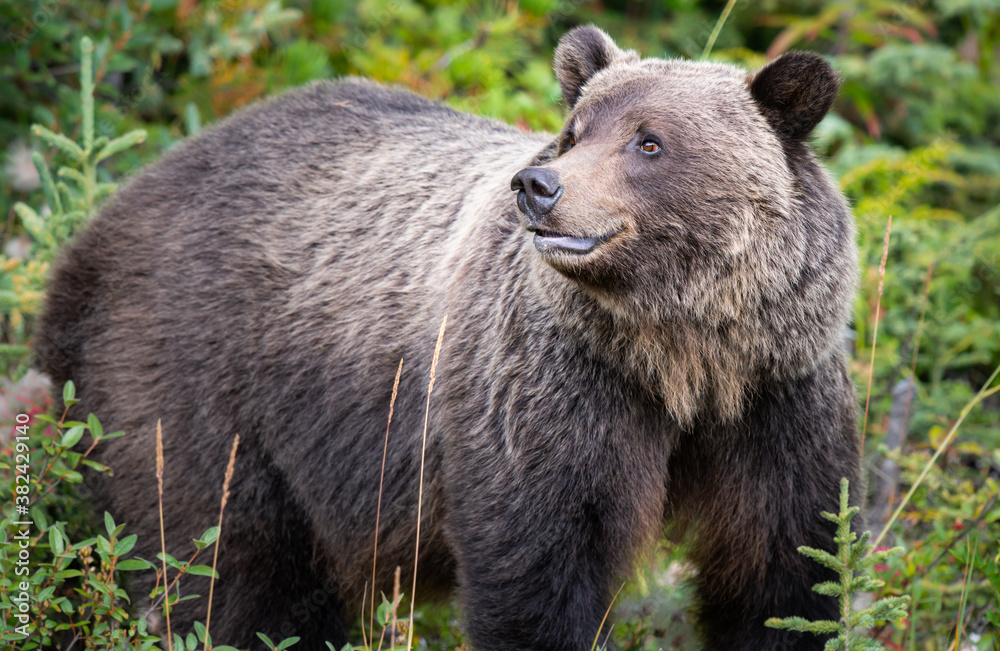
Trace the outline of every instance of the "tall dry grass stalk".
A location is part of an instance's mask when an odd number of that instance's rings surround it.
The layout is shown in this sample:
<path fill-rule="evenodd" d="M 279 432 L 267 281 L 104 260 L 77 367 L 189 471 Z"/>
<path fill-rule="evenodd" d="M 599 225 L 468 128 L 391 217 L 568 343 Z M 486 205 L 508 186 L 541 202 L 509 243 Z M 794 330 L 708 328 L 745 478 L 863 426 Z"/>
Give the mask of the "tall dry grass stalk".
<path fill-rule="evenodd" d="M 392 626 L 390 634 L 390 649 L 396 649 L 397 619 L 397 609 L 400 596 L 401 582 L 401 567 L 397 566 L 394 573 L 393 605 L 392 610 Z"/>
<path fill-rule="evenodd" d="M 169 588 L 167 584 L 167 572 L 164 523 L 163 512 L 163 481 L 164 461 L 161 422 L 158 418 L 156 433 L 156 469 L 158 484 L 158 498 L 160 533 L 161 541 L 163 581 L 164 588 L 165 606 L 164 610 L 166 614 L 168 650 L 173 651 L 170 612 Z"/>
<path fill-rule="evenodd" d="M 369 633 L 368 637 L 373 641 L 373 628 L 375 609 L 375 596 L 377 553 L 381 503 L 383 494 L 383 484 L 387 453 L 387 446 L 392 417 L 403 365 L 403 359 L 401 358 L 394 381 L 390 402 L 387 426 L 384 441 L 383 456 L 380 477 L 375 528 L 373 558 L 372 585 Z"/>
<path fill-rule="evenodd" d="M 863 452 L 866 433 L 871 393 L 878 329 L 880 318 L 880 305 L 883 292 L 883 285 L 892 224 L 892 216 L 890 215 L 887 223 L 884 240 L 882 257 L 879 269 L 879 276 L 878 295 L 874 318 L 872 347 L 868 381 L 861 444 L 862 453 Z"/>
<path fill-rule="evenodd" d="M 447 314 L 442 321 L 433 356 L 428 387 L 425 409 L 425 415 L 422 438 L 421 455 L 418 490 L 418 501 L 413 579 L 408 627 L 407 651 L 412 649 L 414 606 L 415 608 L 415 592 L 417 580 L 420 534 L 420 528 L 422 512 L 422 498 L 427 431 L 428 427 L 430 399 L 435 380 L 436 368 L 439 358 L 447 321 Z"/>
<path fill-rule="evenodd" d="M 230 483 L 233 475 L 235 460 L 240 438 L 238 434 L 235 436 L 224 478 L 223 491 L 220 508 L 212 565 L 212 574 L 210 578 L 210 587 L 205 627 L 206 631 L 204 645 L 204 651 L 208 651 L 208 643 L 212 610 L 212 604 L 214 593 L 214 587 L 219 549 L 222 533 L 223 516 L 230 494 Z"/>

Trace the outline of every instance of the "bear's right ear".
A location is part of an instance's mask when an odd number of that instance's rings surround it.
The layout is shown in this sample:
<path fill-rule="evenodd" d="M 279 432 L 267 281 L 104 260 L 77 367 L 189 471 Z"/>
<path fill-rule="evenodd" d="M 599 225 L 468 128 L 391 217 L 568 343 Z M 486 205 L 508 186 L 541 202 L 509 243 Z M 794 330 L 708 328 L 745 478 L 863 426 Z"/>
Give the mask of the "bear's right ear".
<path fill-rule="evenodd" d="M 554 69 L 565 101 L 571 109 L 579 99 L 582 87 L 599 71 L 609 66 L 616 58 L 625 54 L 604 31 L 592 25 L 588 25 L 575 28 L 562 37 L 556 50 L 554 58 Z"/>
<path fill-rule="evenodd" d="M 797 51 L 784 54 L 748 77 L 748 87 L 763 115 L 778 134 L 792 140 L 805 139 L 831 108 L 839 88 L 839 76 L 823 58 L 813 53 Z"/>

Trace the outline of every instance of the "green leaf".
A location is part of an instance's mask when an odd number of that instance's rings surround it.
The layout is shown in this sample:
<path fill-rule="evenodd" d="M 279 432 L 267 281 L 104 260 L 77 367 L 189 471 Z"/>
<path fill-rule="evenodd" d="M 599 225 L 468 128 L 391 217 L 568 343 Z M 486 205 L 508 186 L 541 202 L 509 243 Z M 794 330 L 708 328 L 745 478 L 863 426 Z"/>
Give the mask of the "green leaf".
<path fill-rule="evenodd" d="M 103 436 L 103 429 L 97 417 L 93 413 L 89 413 L 87 420 L 87 425 L 95 441 L 100 440 Z"/>
<path fill-rule="evenodd" d="M 395 603 L 389 601 L 383 593 L 382 595 L 382 601 L 377 610 L 376 618 L 382 628 L 390 624 L 392 612 L 402 598 L 402 593 L 397 599 Z"/>
<path fill-rule="evenodd" d="M 57 469 L 52 472 L 58 478 L 64 480 L 69 483 L 82 483 L 82 475 L 78 472 L 74 470 L 64 469 Z"/>
<path fill-rule="evenodd" d="M 116 564 L 116 569 L 123 571 L 135 571 L 153 569 L 155 566 L 149 562 L 142 559 L 134 558 L 120 561 Z"/>
<path fill-rule="evenodd" d="M 75 398 L 75 384 L 70 380 L 65 383 L 63 390 L 63 402 L 65 403 Z"/>
<path fill-rule="evenodd" d="M 200 622 L 196 621 L 194 624 L 195 632 L 199 641 L 205 642 L 205 636 L 206 630 L 204 625 Z"/>
<path fill-rule="evenodd" d="M 211 567 L 203 565 L 192 565 L 187 567 L 186 572 L 193 575 L 204 576 L 208 576 L 218 578 L 217 572 L 213 572 Z"/>
<path fill-rule="evenodd" d="M 165 560 L 168 566 L 179 570 L 183 568 L 183 564 L 169 554 L 165 554 L 161 552 L 162 553 L 157 553 L 156 558 L 161 561 Z"/>
<path fill-rule="evenodd" d="M 49 544 L 52 551 L 57 554 L 61 554 L 65 549 L 65 541 L 59 527 L 52 527 L 49 531 Z"/>
<path fill-rule="evenodd" d="M 137 540 L 137 534 L 132 534 L 118 541 L 115 545 L 115 552 L 118 556 L 122 556 L 130 552 L 134 547 Z"/>
<path fill-rule="evenodd" d="M 77 542 L 70 548 L 74 551 L 78 551 L 86 547 L 93 547 L 97 542 L 97 538 L 93 537 Z"/>
<path fill-rule="evenodd" d="M 213 526 L 205 531 L 200 539 L 193 540 L 194 543 L 197 549 L 203 549 L 213 543 L 218 539 L 219 529 L 217 526 Z"/>
<path fill-rule="evenodd" d="M 72 448 L 79 442 L 85 432 L 85 428 L 82 426 L 75 426 L 68 429 L 63 436 L 63 437 L 59 444 L 62 448 Z"/>
<path fill-rule="evenodd" d="M 290 637 L 280 642 L 276 648 L 276 651 L 283 651 L 288 648 L 296 644 L 300 641 L 301 637 Z"/>
<path fill-rule="evenodd" d="M 81 459 L 81 463 L 85 466 L 97 471 L 104 473 L 109 473 L 112 471 L 109 467 L 91 459 Z"/>
<path fill-rule="evenodd" d="M 114 537 L 114 532 L 116 525 L 113 518 L 109 512 L 105 511 L 104 514 L 104 520 L 107 532 L 110 537 Z"/>
<path fill-rule="evenodd" d="M 257 632 L 256 634 L 268 647 L 268 648 L 273 650 L 275 647 L 274 643 L 265 635 L 263 633 Z"/>
<path fill-rule="evenodd" d="M 39 530 L 43 530 L 48 529 L 48 522 L 45 513 L 40 509 L 36 508 L 36 506 L 32 506 L 30 510 L 30 514 L 34 523 Z"/>

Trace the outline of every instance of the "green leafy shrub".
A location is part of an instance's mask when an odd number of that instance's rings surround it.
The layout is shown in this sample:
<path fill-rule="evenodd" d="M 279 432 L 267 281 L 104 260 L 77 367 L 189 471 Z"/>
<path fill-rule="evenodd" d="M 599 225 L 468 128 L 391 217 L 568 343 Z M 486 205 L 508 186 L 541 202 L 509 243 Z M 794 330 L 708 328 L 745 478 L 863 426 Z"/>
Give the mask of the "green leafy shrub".
<path fill-rule="evenodd" d="M 3 531 L 12 532 L 13 543 L 0 548 L 0 604 L 5 624 L 0 643 L 27 651 L 77 643 L 88 649 L 152 648 L 161 639 L 148 630 L 146 617 L 138 617 L 119 581 L 123 572 L 156 571 L 157 584 L 151 595 L 150 611 L 159 611 L 183 598 L 177 589 L 179 579 L 186 574 L 212 575 L 212 567 L 192 564 L 199 552 L 215 542 L 219 530 L 213 527 L 194 543 L 195 552 L 186 563 L 165 554 L 166 564 L 176 572 L 170 581 L 151 561 L 129 556 L 138 538 L 135 534 L 125 535 L 125 525 L 117 524 L 109 513 L 104 514 L 104 532 L 74 541 L 88 526 L 60 518 L 76 509 L 81 496 L 70 487 L 81 485 L 83 469 L 111 476 L 112 470 L 92 460 L 89 455 L 106 440 L 122 436 L 124 432 L 105 433 L 98 419 L 91 413 L 85 421 L 67 421 L 66 410 L 77 402 L 72 382 L 63 387 L 64 414 L 58 419 L 38 409 L 18 417 L 14 436 L 0 466 L 0 500 L 3 504 Z M 204 643 L 208 632 L 199 623 L 192 638 Z M 195 649 L 192 645 L 178 637 L 174 648 Z M 235 651 L 230 647 L 216 646 L 216 651 Z M 85 435 L 89 445 L 81 450 Z"/>

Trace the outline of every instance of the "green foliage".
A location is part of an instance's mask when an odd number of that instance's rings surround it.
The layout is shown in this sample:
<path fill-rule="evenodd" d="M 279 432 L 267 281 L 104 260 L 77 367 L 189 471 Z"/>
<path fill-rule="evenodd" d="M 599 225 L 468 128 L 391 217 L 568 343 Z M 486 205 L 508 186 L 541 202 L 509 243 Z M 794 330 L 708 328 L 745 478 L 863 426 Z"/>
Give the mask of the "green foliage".
<path fill-rule="evenodd" d="M 616 617 L 609 638 L 615 642 L 608 647 L 629 651 L 657 651 L 661 649 L 684 649 L 696 647 L 698 638 L 693 622 L 685 615 L 685 606 L 691 602 L 694 592 L 693 586 L 690 580 L 693 568 L 686 562 L 687 550 L 681 546 L 665 543 L 662 550 L 658 550 L 654 563 L 638 567 L 635 575 L 620 596 L 615 608 Z"/>
<path fill-rule="evenodd" d="M 282 651 L 296 644 L 301 639 L 298 637 L 293 637 L 287 638 L 276 644 L 269 639 L 265 634 L 257 632 L 257 636 L 266 644 L 268 648 L 274 651 Z"/>
<path fill-rule="evenodd" d="M 31 251 L 22 257 L 0 256 L 0 314 L 15 335 L 17 342 L 0 348 L 0 363 L 4 369 L 24 365 L 30 350 L 22 343 L 27 339 L 26 320 L 38 313 L 49 264 L 61 247 L 68 243 L 93 212 L 101 200 L 111 194 L 117 186 L 111 181 L 98 181 L 98 167 L 103 161 L 144 141 L 147 136 L 145 130 L 137 129 L 115 138 L 96 134 L 94 125 L 93 42 L 85 36 L 80 43 L 80 100 L 82 123 L 82 142 L 76 142 L 39 124 L 32 125 L 31 134 L 56 151 L 57 158 L 67 162 L 58 168 L 55 179 L 42 153 L 32 153 L 31 159 L 39 177 L 45 203 L 44 210 L 35 210 L 22 201 L 12 206 L 32 243 Z"/>
<path fill-rule="evenodd" d="M 1000 617 L 1000 586 L 998 582 L 996 541 L 1000 540 L 1000 483 L 990 468 L 1000 468 L 1000 450 L 987 451 L 975 443 L 967 441 L 955 446 L 955 452 L 941 464 L 933 464 L 892 531 L 914 541 L 904 554 L 889 558 L 882 570 L 893 578 L 880 594 L 898 595 L 905 591 L 912 599 L 909 622 L 888 626 L 882 631 L 885 639 L 901 643 L 918 636 L 936 640 L 947 640 L 953 636 L 957 622 L 999 632 L 996 622 Z M 932 450 L 924 448 L 893 457 L 899 461 L 904 487 L 913 484 L 928 462 Z M 957 550 L 975 558 L 966 581 L 966 560 L 952 554 Z M 979 460 L 985 467 L 977 469 L 969 460 Z M 972 648 L 996 649 L 995 645 Z M 945 643 L 933 648 L 947 649 Z"/>
<path fill-rule="evenodd" d="M 120 0 L 33 0 L 0 4 L 0 142 L 6 143 L 6 164 L 0 168 L 0 208 L 7 217 L 0 256 L 0 373 L 17 380 L 28 368 L 32 330 L 53 256 L 114 189 L 114 183 L 188 136 L 258 98 L 313 80 L 354 73 L 408 86 L 424 95 L 525 128 L 556 130 L 566 114 L 550 64 L 557 37 L 574 25 L 594 21 L 623 44 L 647 56 L 701 56 L 726 2 L 671 0 L 659 2 L 543 0 L 515 3 L 444 0 Z M 957 415 L 1000 358 L 1000 92 L 1000 2 L 996 0 L 846 0 L 835 3 L 765 0 L 761 3 L 735 3 L 713 46 L 711 58 L 754 67 L 790 47 L 824 53 L 843 76 L 842 93 L 833 111 L 816 131 L 816 146 L 842 184 L 858 218 L 862 274 L 853 327 L 858 331 L 851 372 L 864 393 L 875 323 L 879 325 L 865 461 L 890 455 L 901 467 L 900 494 L 912 485 Z M 890 532 L 908 551 L 875 566 L 892 577 L 880 595 L 911 594 L 914 607 L 905 625 L 890 621 L 875 632 L 879 640 L 905 648 L 944 651 L 960 631 L 958 648 L 1000 649 L 1000 637 L 992 643 L 998 597 L 995 541 L 1000 539 L 1000 508 L 992 499 L 1000 479 L 1000 403 L 995 395 L 967 416 L 958 437 L 935 464 Z M 659 585 L 674 556 L 625 591 L 613 635 L 624 649 L 658 649 L 691 636 L 679 612 L 690 591 L 684 584 Z M 883 448 L 894 384 L 903 376 L 916 382 L 904 447 L 900 453 Z M 461 643 L 456 613 L 448 607 L 425 607 L 418 612 L 422 641 L 432 648 L 451 648 Z M 67 478 L 44 496 L 45 503 L 71 531 L 85 516 Z M 889 216 L 894 221 L 882 300 L 876 314 L 882 239 Z M 90 430 L 70 428 L 63 443 L 86 441 Z M 966 553 L 967 567 L 950 553 L 956 549 Z"/>
<path fill-rule="evenodd" d="M 94 210 L 99 201 L 112 193 L 117 185 L 109 182 L 99 183 L 97 179 L 97 167 L 104 160 L 146 140 L 146 131 L 135 130 L 111 140 L 106 136 L 95 137 L 94 120 L 93 43 L 85 36 L 81 41 L 81 70 L 80 74 L 82 123 L 82 145 L 37 123 L 32 128 L 32 134 L 72 161 L 72 165 L 61 166 L 56 173 L 61 182 L 55 183 L 43 156 L 37 152 L 31 156 L 40 177 L 42 188 L 49 213 L 43 221 L 37 212 L 23 202 L 16 203 L 14 208 L 26 230 L 35 241 L 34 258 L 47 262 L 52 259 L 60 247 L 66 244 Z"/>
<path fill-rule="evenodd" d="M 145 620 L 132 621 L 128 608 L 128 597 L 115 581 L 115 573 L 149 568 L 145 561 L 128 557 L 137 539 L 135 535 L 124 535 L 124 525 L 119 525 L 106 513 L 104 532 L 73 542 L 76 533 L 71 523 L 58 518 L 67 506 L 73 506 L 71 486 L 79 485 L 83 479 L 80 471 L 87 467 L 93 472 L 111 474 L 108 468 L 88 458 L 99 443 L 120 436 L 122 432 L 106 433 L 92 413 L 85 422 L 65 420 L 65 411 L 60 419 L 42 413 L 26 414 L 17 421 L 16 436 L 3 458 L 13 462 L 0 462 L 0 501 L 3 505 L 3 530 L 18 535 L 17 544 L 4 546 L 0 553 L 0 607 L 4 612 L 5 624 L 0 642 L 26 650 L 53 647 L 56 641 L 77 638 L 92 648 L 120 648 L 130 640 L 155 640 L 146 629 Z M 67 404 L 75 403 L 73 384 L 69 382 L 63 391 Z M 88 445 L 81 450 L 80 442 L 86 435 Z M 21 634 L 31 630 L 30 638 Z"/>
<path fill-rule="evenodd" d="M 867 607 L 855 610 L 855 597 L 857 593 L 874 591 L 884 586 L 884 582 L 866 574 L 874 565 L 902 552 L 902 548 L 878 550 L 867 544 L 871 534 L 867 530 L 859 537 L 851 529 L 851 522 L 861 509 L 849 505 L 849 483 L 846 478 L 841 480 L 840 509 L 839 514 L 823 513 L 824 518 L 837 524 L 837 532 L 834 539 L 838 549 L 836 556 L 825 551 L 805 546 L 799 547 L 798 551 L 818 563 L 838 573 L 839 581 L 821 582 L 813 587 L 816 593 L 840 599 L 840 617 L 839 621 L 828 620 L 810 621 L 800 617 L 772 618 L 765 623 L 768 627 L 815 634 L 837 634 L 825 644 L 826 651 L 876 651 L 885 647 L 856 630 L 860 628 L 872 628 L 879 622 L 888 622 L 904 618 L 907 614 L 908 596 L 880 598 Z"/>
<path fill-rule="evenodd" d="M 184 600 L 198 597 L 181 593 L 179 579 L 186 575 L 212 576 L 212 567 L 193 564 L 199 553 L 217 541 L 218 527 L 212 527 L 193 543 L 194 551 L 187 561 L 179 561 L 169 554 L 156 556 L 174 570 L 172 577 L 163 575 L 159 564 L 132 555 L 138 535 L 125 533 L 126 525 L 118 523 L 105 511 L 101 529 L 88 531 L 88 524 L 74 517 L 87 493 L 82 470 L 112 476 L 112 470 L 90 458 L 97 446 L 125 434 L 121 431 L 107 433 L 93 413 L 84 421 L 66 420 L 67 409 L 77 402 L 72 381 L 63 388 L 64 412 L 57 418 L 38 407 L 18 418 L 14 436 L 0 452 L 0 499 L 3 530 L 13 537 L 13 543 L 0 547 L 0 605 L 5 623 L 0 633 L 0 646 L 27 651 L 71 645 L 71 639 L 88 649 L 166 649 L 167 645 L 148 629 L 146 617 L 134 617 L 133 605 L 121 584 L 123 572 L 153 571 L 157 578 L 148 612 L 164 611 Z M 173 648 L 193 651 L 212 641 L 204 626 L 197 621 L 194 634 L 175 636 Z M 215 651 L 236 651 L 232 646 L 214 645 Z"/>

